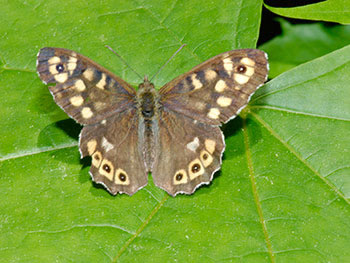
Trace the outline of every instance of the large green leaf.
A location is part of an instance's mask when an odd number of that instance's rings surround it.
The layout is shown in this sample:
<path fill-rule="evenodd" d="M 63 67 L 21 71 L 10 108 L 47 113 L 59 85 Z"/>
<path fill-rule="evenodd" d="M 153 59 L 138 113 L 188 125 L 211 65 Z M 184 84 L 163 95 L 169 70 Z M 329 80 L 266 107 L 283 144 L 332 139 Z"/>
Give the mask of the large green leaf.
<path fill-rule="evenodd" d="M 35 56 L 39 48 L 45 46 L 57 46 L 74 49 L 92 58 L 134 84 L 141 81 L 102 45 L 110 44 L 141 74 L 153 74 L 168 57 L 183 43 L 189 44 L 154 80 L 158 87 L 202 61 L 218 53 L 234 48 L 253 47 L 256 43 L 260 20 L 261 3 L 254 0 L 241 2 L 207 2 L 202 1 L 174 2 L 96 2 L 90 1 L 88 6 L 77 3 L 35 2 L 3 4 L 0 13 L 0 62 L 0 120 L 2 124 L 0 132 L 0 191 L 3 197 L 0 202 L 0 258 L 5 262 L 117 262 L 184 262 L 223 261 L 256 262 L 315 261 L 344 262 L 350 259 L 349 244 L 350 224 L 348 164 L 350 143 L 346 132 L 349 128 L 349 90 L 350 46 L 279 76 L 261 89 L 247 111 L 224 127 L 227 144 L 222 171 L 217 174 L 210 186 L 200 188 L 191 196 L 170 197 L 151 183 L 131 197 L 125 195 L 111 196 L 102 187 L 92 184 L 88 172 L 89 161 L 79 161 L 77 140 L 80 127 L 70 120 L 54 103 L 45 85 L 41 84 L 35 72 Z"/>
<path fill-rule="evenodd" d="M 350 24 L 350 6 L 348 0 L 326 0 L 321 2 L 292 8 L 288 7 L 288 8 L 273 7 L 266 5 L 269 10 L 279 15 L 292 18 L 304 19 L 317 20 L 325 21 L 334 22 L 345 24 Z"/>
<path fill-rule="evenodd" d="M 282 73 L 298 65 L 306 62 L 345 46 L 350 43 L 350 26 L 332 25 L 320 23 L 293 25 L 284 20 L 280 19 L 282 30 L 282 34 L 258 47 L 269 54 L 269 58 L 270 70 L 269 77 L 273 78 Z"/>

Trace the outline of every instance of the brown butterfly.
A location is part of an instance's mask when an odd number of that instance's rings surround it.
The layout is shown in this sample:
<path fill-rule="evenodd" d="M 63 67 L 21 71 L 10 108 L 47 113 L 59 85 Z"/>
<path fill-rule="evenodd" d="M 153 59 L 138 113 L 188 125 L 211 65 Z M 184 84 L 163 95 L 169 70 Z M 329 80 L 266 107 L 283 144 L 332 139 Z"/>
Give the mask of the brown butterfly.
<path fill-rule="evenodd" d="M 146 185 L 148 180 L 148 173 L 151 172 L 155 184 L 174 196 L 179 193 L 192 194 L 201 184 L 209 184 L 214 174 L 221 166 L 223 152 L 225 147 L 224 138 L 219 126 L 233 118 L 246 106 L 251 96 L 267 79 L 268 69 L 267 55 L 263 52 L 255 49 L 245 49 L 229 51 L 216 56 L 197 66 L 188 72 L 176 78 L 157 91 L 146 76 L 136 92 L 132 86 L 88 58 L 70 50 L 46 47 L 40 50 L 37 60 L 37 72 L 44 83 L 56 83 L 49 88 L 57 104 L 72 118 L 84 126 L 80 135 L 80 150 L 82 158 L 89 155 L 93 158 L 90 173 L 94 181 L 104 185 L 111 194 L 124 193 L 131 195 Z"/>

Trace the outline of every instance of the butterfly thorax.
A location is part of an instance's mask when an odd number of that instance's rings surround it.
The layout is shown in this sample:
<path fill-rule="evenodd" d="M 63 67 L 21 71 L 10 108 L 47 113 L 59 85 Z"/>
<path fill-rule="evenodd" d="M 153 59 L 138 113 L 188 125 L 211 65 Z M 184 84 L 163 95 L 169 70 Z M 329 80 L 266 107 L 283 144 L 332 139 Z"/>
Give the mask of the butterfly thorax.
<path fill-rule="evenodd" d="M 152 119 L 155 113 L 157 92 L 155 89 L 153 84 L 148 81 L 147 77 L 145 77 L 144 82 L 139 85 L 139 88 L 137 94 L 138 101 L 140 109 L 142 116 L 146 119 Z"/>
<path fill-rule="evenodd" d="M 148 171 L 152 171 L 152 167 L 154 162 L 154 158 L 155 154 L 154 149 L 155 149 L 154 145 L 156 144 L 155 139 L 158 135 L 158 123 L 157 119 L 158 99 L 158 94 L 152 83 L 145 76 L 144 82 L 140 84 L 137 94 L 139 117 L 139 143 L 142 148 L 143 157 Z"/>

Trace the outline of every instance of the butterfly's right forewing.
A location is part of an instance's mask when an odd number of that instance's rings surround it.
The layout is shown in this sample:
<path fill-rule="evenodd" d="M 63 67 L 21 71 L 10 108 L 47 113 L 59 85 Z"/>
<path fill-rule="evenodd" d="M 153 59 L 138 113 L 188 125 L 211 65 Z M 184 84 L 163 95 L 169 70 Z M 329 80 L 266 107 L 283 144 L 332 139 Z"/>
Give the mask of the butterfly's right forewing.
<path fill-rule="evenodd" d="M 160 91 L 161 97 L 161 103 L 165 108 L 182 114 L 192 119 L 205 123 L 213 125 L 218 125 L 231 119 L 239 113 L 247 104 L 251 96 L 267 79 L 268 67 L 267 57 L 264 52 L 256 49 L 241 49 L 223 53 L 202 63 L 194 68 L 190 71 L 178 77 L 164 86 Z"/>

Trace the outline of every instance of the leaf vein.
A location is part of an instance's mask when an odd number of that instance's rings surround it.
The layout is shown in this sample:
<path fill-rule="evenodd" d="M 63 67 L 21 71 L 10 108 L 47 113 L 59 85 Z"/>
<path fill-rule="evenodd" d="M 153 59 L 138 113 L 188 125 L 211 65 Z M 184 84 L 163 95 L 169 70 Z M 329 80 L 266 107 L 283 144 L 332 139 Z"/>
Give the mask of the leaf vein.
<path fill-rule="evenodd" d="M 121 248 L 115 258 L 114 258 L 113 262 L 117 262 L 117 261 L 127 248 L 140 234 L 148 224 L 154 216 L 159 210 L 170 196 L 166 195 L 164 197 L 151 212 L 147 218 L 146 219 L 132 236 L 127 241 Z"/>
<path fill-rule="evenodd" d="M 253 112 L 249 113 L 254 116 L 256 120 L 258 120 L 271 134 L 273 136 L 284 145 L 287 149 L 311 171 L 325 183 L 331 190 L 348 204 L 350 205 L 350 200 L 349 200 L 328 180 L 323 176 L 313 167 L 305 160 L 289 145 L 267 124 L 260 116 Z"/>
<path fill-rule="evenodd" d="M 0 162 L 12 159 L 15 159 L 24 157 L 32 155 L 40 154 L 41 153 L 53 151 L 61 149 L 68 148 L 76 147 L 77 145 L 76 141 L 75 143 L 63 144 L 59 146 L 53 147 L 45 147 L 37 149 L 33 151 L 25 151 L 18 153 L 13 153 L 0 157 Z"/>
<path fill-rule="evenodd" d="M 243 123 L 243 127 L 244 143 L 247 161 L 248 165 L 249 173 L 249 177 L 251 181 L 252 190 L 257 210 L 259 217 L 260 224 L 261 224 L 266 243 L 269 256 L 271 262 L 275 262 L 274 251 L 273 253 L 271 242 L 268 233 L 267 228 L 262 209 L 261 203 L 259 199 L 259 196 L 256 184 L 255 175 L 255 173 L 253 167 L 252 157 L 249 145 L 249 141 L 247 128 L 246 123 L 246 119 L 244 119 Z"/>
<path fill-rule="evenodd" d="M 350 121 L 350 119 L 336 117 L 317 114 L 305 112 L 302 112 L 290 109 L 285 109 L 277 107 L 265 105 L 253 105 L 255 106 L 250 106 L 249 109 L 268 109 L 277 111 L 281 111 L 295 114 L 299 115 L 310 116 L 319 118 L 323 118 L 332 120 L 336 120 L 348 122 Z"/>

